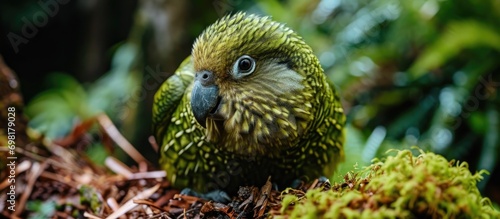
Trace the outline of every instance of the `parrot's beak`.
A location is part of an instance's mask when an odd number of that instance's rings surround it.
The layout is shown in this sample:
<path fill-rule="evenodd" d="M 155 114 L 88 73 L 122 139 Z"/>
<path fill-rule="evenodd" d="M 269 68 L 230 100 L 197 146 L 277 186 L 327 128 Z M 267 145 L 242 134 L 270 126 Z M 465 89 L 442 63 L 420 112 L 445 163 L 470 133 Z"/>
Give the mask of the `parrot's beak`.
<path fill-rule="evenodd" d="M 220 104 L 221 100 L 219 96 L 219 91 L 218 87 L 215 83 L 215 78 L 212 72 L 208 71 L 202 71 L 196 73 L 193 90 L 191 96 L 191 108 L 194 115 L 198 123 L 204 127 L 206 127 L 206 119 L 211 116 L 215 114 Z"/>

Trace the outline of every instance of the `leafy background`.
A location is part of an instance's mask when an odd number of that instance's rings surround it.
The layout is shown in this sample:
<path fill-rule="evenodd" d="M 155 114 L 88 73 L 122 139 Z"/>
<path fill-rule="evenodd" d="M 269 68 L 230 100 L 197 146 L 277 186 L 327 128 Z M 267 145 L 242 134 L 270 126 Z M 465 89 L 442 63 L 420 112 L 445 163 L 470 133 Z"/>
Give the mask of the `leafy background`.
<path fill-rule="evenodd" d="M 499 166 L 500 144 L 500 94 L 500 1 L 490 0 L 477 1 L 469 0 L 417 0 L 409 1 L 387 0 L 291 0 L 249 1 L 237 0 L 193 1 L 111 0 L 92 1 L 78 0 L 61 1 L 49 0 L 44 1 L 12 0 L 0 2 L 0 53 L 8 64 L 19 76 L 31 127 L 51 138 L 59 138 L 67 135 L 75 124 L 103 112 L 107 113 L 131 142 L 152 160 L 158 159 L 147 140 L 150 133 L 150 124 L 152 96 L 160 84 L 190 52 L 192 42 L 204 28 L 225 14 L 241 10 L 270 16 L 297 31 L 314 50 L 330 80 L 340 91 L 348 117 L 346 151 L 347 160 L 332 179 L 338 181 L 344 173 L 353 168 L 367 165 L 374 157 L 383 156 L 388 149 L 395 148 L 401 149 L 416 145 L 423 149 L 441 154 L 447 158 L 468 162 L 471 172 L 484 169 L 490 172 L 479 184 L 482 194 L 500 203 L 500 170 Z M 102 149 L 98 134 L 90 136 L 94 143 L 87 150 L 99 164 L 108 152 Z M 13 39 L 14 34 L 26 40 L 23 44 Z M 125 159 L 118 150 L 112 153 Z"/>

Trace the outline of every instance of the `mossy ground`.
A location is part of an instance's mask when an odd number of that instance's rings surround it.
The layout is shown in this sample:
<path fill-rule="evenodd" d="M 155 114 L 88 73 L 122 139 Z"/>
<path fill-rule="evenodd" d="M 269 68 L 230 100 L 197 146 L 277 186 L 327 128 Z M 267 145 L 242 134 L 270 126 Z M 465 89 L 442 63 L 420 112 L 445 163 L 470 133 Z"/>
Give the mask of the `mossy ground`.
<path fill-rule="evenodd" d="M 414 156 L 410 150 L 388 151 L 390 155 L 383 159 L 375 159 L 371 165 L 356 173 L 352 172 L 346 175 L 343 183 L 334 185 L 330 188 L 309 190 L 304 194 L 296 193 L 291 190 L 283 192 L 282 208 L 276 218 L 413 218 L 500 218 L 500 212 L 494 209 L 489 199 L 482 197 L 476 185 L 487 171 L 481 171 L 473 174 L 469 171 L 467 162 L 449 161 L 443 157 L 434 153 L 419 151 L 419 156 Z"/>

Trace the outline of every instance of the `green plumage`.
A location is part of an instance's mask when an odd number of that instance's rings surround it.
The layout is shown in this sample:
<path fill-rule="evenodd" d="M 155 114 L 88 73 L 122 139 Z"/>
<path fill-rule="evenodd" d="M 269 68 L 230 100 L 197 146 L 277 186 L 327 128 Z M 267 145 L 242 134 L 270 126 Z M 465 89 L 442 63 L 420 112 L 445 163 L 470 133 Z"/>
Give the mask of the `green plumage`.
<path fill-rule="evenodd" d="M 311 180 L 322 175 L 330 176 L 338 163 L 344 159 L 342 134 L 345 118 L 338 94 L 328 83 L 318 60 L 308 45 L 292 30 L 266 17 L 239 13 L 222 18 L 206 29 L 198 38 L 193 46 L 192 55 L 184 61 L 174 75 L 164 82 L 155 95 L 153 110 L 154 134 L 160 147 L 160 163 L 174 187 L 180 188 L 189 187 L 202 192 L 218 189 L 233 192 L 243 185 L 262 185 L 269 176 L 282 187 L 287 186 L 295 179 Z"/>

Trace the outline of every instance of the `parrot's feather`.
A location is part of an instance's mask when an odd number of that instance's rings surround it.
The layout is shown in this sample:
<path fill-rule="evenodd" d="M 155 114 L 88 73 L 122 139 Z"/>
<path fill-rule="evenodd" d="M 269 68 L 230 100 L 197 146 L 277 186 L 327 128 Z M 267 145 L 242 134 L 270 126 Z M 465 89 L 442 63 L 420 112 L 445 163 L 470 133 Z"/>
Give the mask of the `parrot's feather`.
<path fill-rule="evenodd" d="M 161 86 L 157 92 L 154 97 L 153 112 L 154 115 L 153 120 L 153 132 L 155 136 L 162 136 L 166 130 L 165 130 L 168 126 L 173 115 L 173 113 L 177 108 L 187 88 L 192 81 L 194 76 L 193 64 L 190 56 L 184 60 L 175 73 L 166 80 Z"/>

